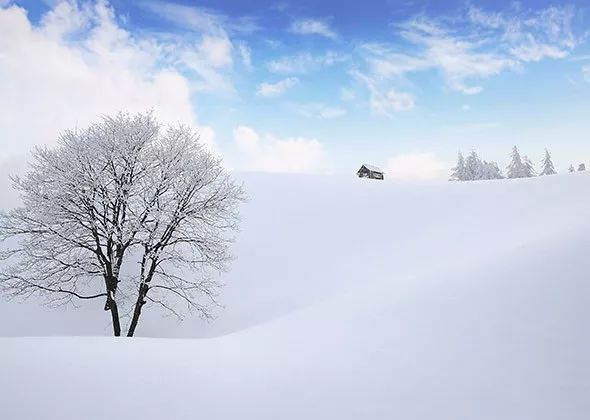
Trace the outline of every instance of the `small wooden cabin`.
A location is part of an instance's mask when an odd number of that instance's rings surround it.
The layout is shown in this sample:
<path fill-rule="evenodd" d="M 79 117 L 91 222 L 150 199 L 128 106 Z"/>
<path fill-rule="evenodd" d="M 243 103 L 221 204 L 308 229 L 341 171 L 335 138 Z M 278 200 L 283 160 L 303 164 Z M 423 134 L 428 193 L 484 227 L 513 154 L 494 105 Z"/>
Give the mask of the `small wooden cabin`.
<path fill-rule="evenodd" d="M 357 176 L 360 178 L 366 178 L 382 180 L 384 179 L 384 172 L 379 168 L 378 167 L 366 164 L 363 164 L 359 170 L 357 172 Z"/>

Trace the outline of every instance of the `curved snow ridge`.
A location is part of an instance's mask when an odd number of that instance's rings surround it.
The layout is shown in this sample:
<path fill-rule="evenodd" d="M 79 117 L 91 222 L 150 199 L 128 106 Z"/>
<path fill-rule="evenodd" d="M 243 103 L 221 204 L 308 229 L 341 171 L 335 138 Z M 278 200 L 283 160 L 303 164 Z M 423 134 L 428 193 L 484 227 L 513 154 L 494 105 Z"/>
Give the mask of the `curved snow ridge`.
<path fill-rule="evenodd" d="M 383 274 L 380 278 L 371 278 L 312 303 L 306 306 L 265 322 L 228 334 L 244 337 L 257 332 L 263 333 L 271 328 L 286 331 L 305 323 L 301 318 L 314 318 L 314 324 L 321 325 L 326 322 L 341 323 L 341 319 L 334 314 L 343 315 L 338 309 L 347 308 L 354 318 L 361 318 L 367 313 L 372 313 L 379 304 L 381 309 L 389 308 L 393 311 L 397 304 L 403 307 L 414 304 L 413 300 L 420 300 L 428 296 L 445 295 L 452 291 L 460 291 L 464 289 L 466 293 L 480 289 L 493 291 L 497 288 L 508 287 L 503 290 L 510 299 L 511 284 L 517 288 L 530 287 L 531 293 L 535 293 L 535 281 L 541 283 L 552 273 L 558 276 L 564 287 L 576 279 L 562 278 L 568 270 L 583 273 L 590 272 L 590 263 L 584 250 L 590 245 L 590 220 L 579 224 L 577 228 L 558 233 L 552 232 L 540 232 L 535 238 L 524 238 L 508 246 L 501 248 L 490 254 L 483 255 L 479 253 L 457 255 L 452 259 L 419 269 L 415 273 L 401 276 Z M 506 274 L 496 279 L 491 279 L 489 273 L 493 271 L 501 271 Z M 590 309 L 586 313 L 581 315 L 590 315 Z M 563 250 L 572 249 L 568 254 Z M 561 275 L 558 268 L 564 269 Z M 486 297 L 480 296 L 484 303 Z"/>

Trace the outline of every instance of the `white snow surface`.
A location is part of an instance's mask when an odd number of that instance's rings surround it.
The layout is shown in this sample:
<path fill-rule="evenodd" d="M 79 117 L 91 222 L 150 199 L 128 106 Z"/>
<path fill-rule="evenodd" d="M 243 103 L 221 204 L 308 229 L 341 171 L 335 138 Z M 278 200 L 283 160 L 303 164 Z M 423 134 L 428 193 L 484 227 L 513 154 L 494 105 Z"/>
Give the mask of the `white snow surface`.
<path fill-rule="evenodd" d="M 0 302 L 0 418 L 5 419 L 274 419 L 526 420 L 587 420 L 590 416 L 590 172 L 520 180 L 406 185 L 336 177 L 242 174 L 250 201 L 243 206 L 243 224 L 233 251 L 237 258 L 230 271 L 221 277 L 228 284 L 221 294 L 225 308 L 211 325 L 193 318 L 180 323 L 148 310 L 137 331 L 143 338 L 119 339 L 109 337 L 108 317 L 97 302 L 79 309 L 46 309 L 33 302 Z"/>

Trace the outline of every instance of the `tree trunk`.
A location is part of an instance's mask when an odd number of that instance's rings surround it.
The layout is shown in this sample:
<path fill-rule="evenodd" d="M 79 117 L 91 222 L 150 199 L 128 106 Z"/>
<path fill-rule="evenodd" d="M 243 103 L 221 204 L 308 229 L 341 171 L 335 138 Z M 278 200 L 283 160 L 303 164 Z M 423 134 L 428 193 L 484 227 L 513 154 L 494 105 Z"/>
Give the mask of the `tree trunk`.
<path fill-rule="evenodd" d="M 120 336 L 121 334 L 121 329 L 118 308 L 116 301 L 111 297 L 109 292 L 109 295 L 107 299 L 108 304 L 111 314 L 112 317 L 113 331 L 114 336 Z"/>
<path fill-rule="evenodd" d="M 140 317 L 143 305 L 146 303 L 145 298 L 147 294 L 149 288 L 146 283 L 142 283 L 139 289 L 138 296 L 135 306 L 133 315 L 131 323 L 127 333 L 127 337 L 133 337 L 135 331 Z"/>
<path fill-rule="evenodd" d="M 111 276 L 104 279 L 106 280 L 107 296 L 104 308 L 105 311 L 110 311 L 112 320 L 113 332 L 113 336 L 121 336 L 121 328 L 119 315 L 117 303 L 115 299 L 115 295 L 117 287 L 118 279 L 113 276 Z"/>

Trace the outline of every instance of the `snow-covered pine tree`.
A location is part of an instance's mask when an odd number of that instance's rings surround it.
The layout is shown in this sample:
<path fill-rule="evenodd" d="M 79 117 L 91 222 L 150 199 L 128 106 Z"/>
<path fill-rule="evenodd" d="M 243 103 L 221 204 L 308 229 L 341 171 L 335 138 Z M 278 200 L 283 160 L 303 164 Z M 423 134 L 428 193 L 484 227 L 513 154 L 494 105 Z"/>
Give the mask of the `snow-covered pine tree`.
<path fill-rule="evenodd" d="M 472 151 L 466 160 L 465 166 L 465 170 L 466 180 L 477 180 L 482 179 L 483 166 L 482 162 L 476 152 L 473 149 Z"/>
<path fill-rule="evenodd" d="M 482 167 L 482 179 L 501 179 L 504 177 L 503 176 L 496 162 L 488 162 L 484 161 Z"/>
<path fill-rule="evenodd" d="M 578 171 L 584 171 L 586 170 L 585 163 L 580 163 L 578 167 Z"/>
<path fill-rule="evenodd" d="M 533 177 L 536 175 L 535 171 L 534 166 L 531 160 L 525 155 L 522 160 L 523 162 L 524 171 L 523 173 L 523 177 Z"/>
<path fill-rule="evenodd" d="M 575 172 L 575 168 L 574 168 L 573 164 L 570 164 L 569 169 L 568 167 L 568 172 L 571 173 Z"/>
<path fill-rule="evenodd" d="M 511 155 L 511 161 L 507 168 L 507 178 L 520 178 L 525 177 L 525 172 L 526 170 L 519 152 L 517 147 L 514 145 Z"/>
<path fill-rule="evenodd" d="M 461 152 L 459 152 L 458 155 L 457 165 L 453 168 L 452 167 L 452 172 L 449 180 L 452 181 L 465 181 L 466 179 L 466 173 L 465 160 Z"/>
<path fill-rule="evenodd" d="M 542 162 L 542 166 L 543 168 L 540 174 L 539 173 L 540 176 L 545 175 L 551 175 L 556 174 L 553 163 L 551 159 L 551 155 L 549 151 L 545 148 L 545 156 Z"/>

